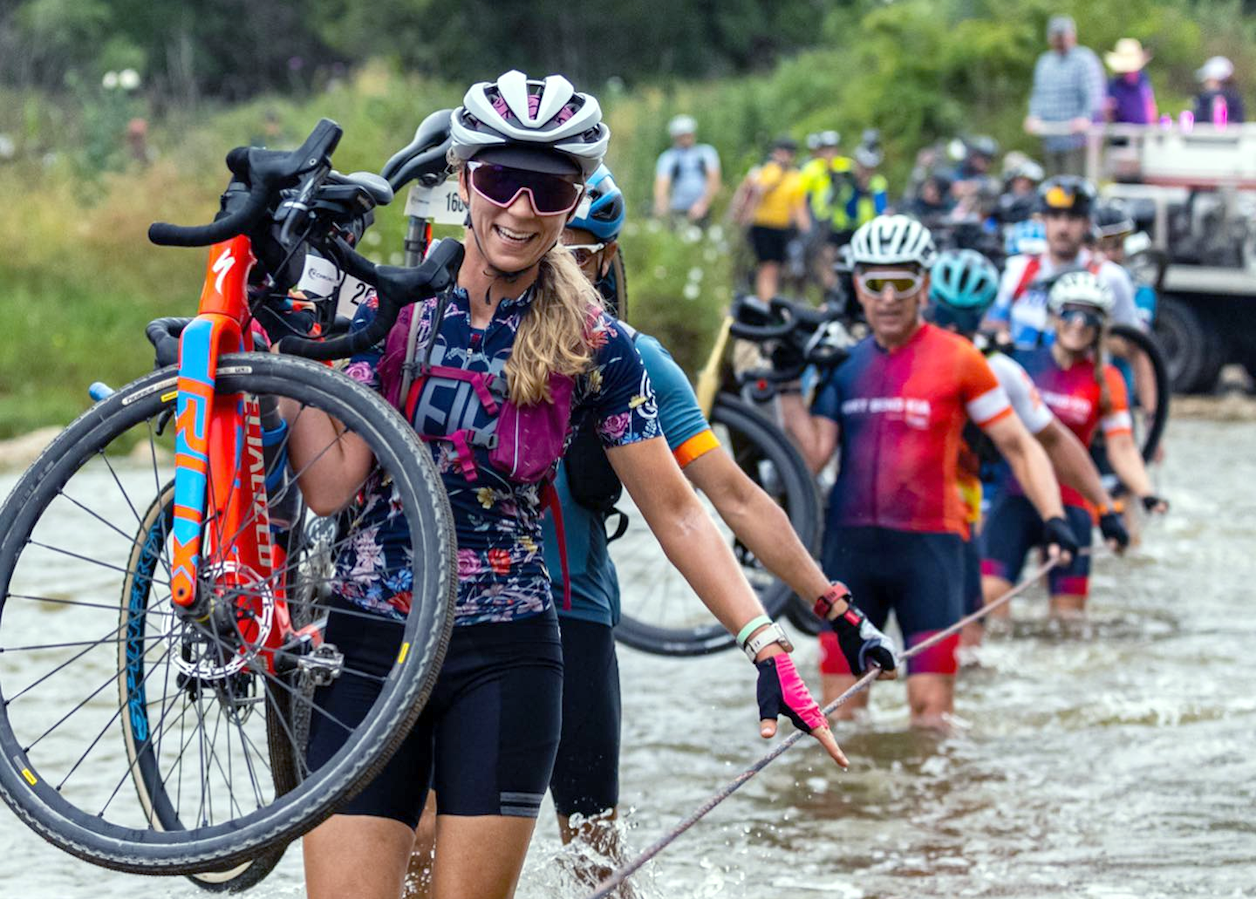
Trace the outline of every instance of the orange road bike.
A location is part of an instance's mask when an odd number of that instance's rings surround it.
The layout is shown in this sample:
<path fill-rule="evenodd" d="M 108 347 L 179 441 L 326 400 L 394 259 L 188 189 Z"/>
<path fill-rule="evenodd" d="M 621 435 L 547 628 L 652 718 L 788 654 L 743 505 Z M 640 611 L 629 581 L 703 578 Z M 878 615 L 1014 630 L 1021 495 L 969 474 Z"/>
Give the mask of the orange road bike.
<path fill-rule="evenodd" d="M 323 119 L 300 148 L 290 153 L 243 147 L 227 155 L 232 177 L 214 224 L 192 227 L 154 224 L 149 237 L 157 245 L 210 247 L 197 317 L 159 320 L 148 329 L 160 360 L 177 361 L 110 393 L 71 424 L 20 479 L 0 510 L 0 797 L 36 832 L 65 851 L 104 867 L 144 874 L 188 874 L 210 889 L 239 888 L 264 876 L 287 843 L 325 818 L 383 765 L 417 718 L 433 685 L 451 632 L 456 574 L 449 508 L 428 451 L 384 398 L 315 359 L 343 358 L 379 342 L 404 303 L 432 295 L 452 282 L 462 247 L 446 240 L 417 268 L 372 267 L 349 248 L 393 190 L 377 175 L 336 173 L 329 162 L 342 130 Z M 280 332 L 310 249 L 332 258 L 351 257 L 356 270 L 379 284 L 379 314 L 367 328 L 319 342 L 288 336 L 278 342 L 284 354 L 254 351 L 257 319 Z M 377 463 L 349 503 L 333 515 L 317 519 L 300 500 L 309 465 L 295 470 L 286 452 L 292 424 L 313 409 L 330 416 L 338 427 L 317 461 L 350 433 L 367 443 Z M 373 603 L 396 625 L 396 662 L 382 679 L 354 668 L 354 659 L 321 638 L 329 612 L 378 618 Z M 324 687 L 347 674 L 383 681 L 379 697 L 359 725 L 351 727 L 323 708 Z M 316 771 L 305 765 L 305 733 L 315 720 L 347 732 L 343 749 Z M 389 570 L 370 550 L 374 526 L 399 520 L 409 537 L 404 568 Z M 379 600 L 367 585 L 388 583 L 394 602 Z M 342 599 L 356 585 L 355 605 Z"/>

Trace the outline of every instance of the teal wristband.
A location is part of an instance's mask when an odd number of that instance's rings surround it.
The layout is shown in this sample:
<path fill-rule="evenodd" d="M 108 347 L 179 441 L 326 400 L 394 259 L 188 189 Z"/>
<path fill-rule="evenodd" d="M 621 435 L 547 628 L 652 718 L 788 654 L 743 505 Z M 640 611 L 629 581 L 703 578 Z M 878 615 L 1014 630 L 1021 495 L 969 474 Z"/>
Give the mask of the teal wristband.
<path fill-rule="evenodd" d="M 770 626 L 773 622 L 767 615 L 759 615 L 746 624 L 739 632 L 736 638 L 736 642 L 739 647 L 743 648 L 753 632 L 763 626 Z"/>

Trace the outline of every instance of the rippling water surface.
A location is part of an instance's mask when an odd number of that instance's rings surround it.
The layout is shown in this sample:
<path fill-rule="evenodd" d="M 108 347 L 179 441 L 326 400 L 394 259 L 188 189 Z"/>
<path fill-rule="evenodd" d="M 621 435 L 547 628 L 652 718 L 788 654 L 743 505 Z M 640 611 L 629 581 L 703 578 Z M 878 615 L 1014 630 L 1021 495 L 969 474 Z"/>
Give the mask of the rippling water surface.
<path fill-rule="evenodd" d="M 1159 488 L 1174 501 L 1170 518 L 1149 528 L 1143 547 L 1126 560 L 1097 559 L 1090 621 L 1081 634 L 1064 634 L 1048 625 L 1038 593 L 1016 602 L 1014 632 L 983 647 L 977 668 L 964 671 L 956 699 L 962 726 L 946 740 L 908 731 L 901 684 L 877 685 L 869 721 L 838 730 L 853 769 L 841 775 L 810 742 L 792 750 L 686 834 L 640 878 L 642 897 L 760 897 L 786 895 L 841 897 L 1066 896 L 1101 897 L 1256 896 L 1256 555 L 1256 425 L 1182 420 L 1172 425 Z M 646 846 L 763 751 L 752 706 L 753 672 L 738 653 L 676 662 L 621 650 L 624 703 L 623 798 L 632 846 Z M 101 870 L 51 848 L 6 810 L 0 812 L 0 895 L 18 897 L 193 897 L 204 893 L 182 879 L 148 879 Z M 583 895 L 568 879 L 547 801 L 520 891 L 522 899 Z M 303 896 L 299 848 L 294 847 L 269 879 L 250 893 L 258 898 Z M 806 644 L 799 653 L 804 671 L 815 671 L 816 648 Z M 0 476 L 5 493 L 16 476 Z"/>

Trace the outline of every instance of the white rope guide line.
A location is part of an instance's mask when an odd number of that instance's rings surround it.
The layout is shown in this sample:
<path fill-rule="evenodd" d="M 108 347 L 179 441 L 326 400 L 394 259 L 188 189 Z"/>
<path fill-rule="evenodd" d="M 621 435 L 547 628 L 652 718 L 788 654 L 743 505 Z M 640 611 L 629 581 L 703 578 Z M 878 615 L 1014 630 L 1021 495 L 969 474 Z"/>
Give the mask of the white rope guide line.
<path fill-rule="evenodd" d="M 635 859 L 616 870 L 599 884 L 585 899 L 604 899 L 722 802 L 800 740 L 810 735 L 796 729 L 792 734 L 747 768 L 678 823 L 661 838 L 641 852 Z M 1025 591 L 1056 566 L 1060 561 L 1052 559 L 1038 566 L 1022 582 L 991 602 L 898 656 L 900 664 L 941 642 L 967 625 L 980 619 Z M 822 710 L 826 717 L 860 691 L 866 689 L 882 671 L 873 665 L 863 676 Z"/>

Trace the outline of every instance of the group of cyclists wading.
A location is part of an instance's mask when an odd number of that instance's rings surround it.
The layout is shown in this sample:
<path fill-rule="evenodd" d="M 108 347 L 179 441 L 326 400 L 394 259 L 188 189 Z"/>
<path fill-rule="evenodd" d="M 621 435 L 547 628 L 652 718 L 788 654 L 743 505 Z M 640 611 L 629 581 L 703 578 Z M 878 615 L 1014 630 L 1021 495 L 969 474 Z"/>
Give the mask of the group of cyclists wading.
<path fill-rule="evenodd" d="M 1064 268 L 1078 251 L 1061 235 L 1080 215 L 1084 190 L 1063 180 L 1048 190 L 1048 254 L 1011 265 L 1001 288 L 990 264 L 976 254 L 937 254 L 929 231 L 913 218 L 880 215 L 858 229 L 851 240 L 855 291 L 872 333 L 821 381 L 812 405 L 788 390 L 779 402 L 783 420 L 816 471 L 841 454 L 819 565 L 790 528 L 784 512 L 722 451 L 683 373 L 660 342 L 617 319 L 606 285 L 626 211 L 623 196 L 602 161 L 611 137 L 596 100 L 556 74 L 536 81 L 515 70 L 471 87 L 452 117 L 450 158 L 467 211 L 464 258 L 453 289 L 417 304 L 394 328 L 406 329 L 423 364 L 399 392 L 394 339 L 352 359 L 344 370 L 397 405 L 432 454 L 452 508 L 459 563 L 455 628 L 433 695 L 402 747 L 370 784 L 304 839 L 307 888 L 311 897 L 400 897 L 411 866 L 431 866 L 430 895 L 444 899 L 494 899 L 513 895 L 545 792 L 552 791 L 563 841 L 582 838 L 613 858 L 619 789 L 620 687 L 612 630 L 619 616 L 619 587 L 602 516 L 589 508 L 586 475 L 600 460 L 606 477 L 626 489 L 668 557 L 756 667 L 760 735 L 773 737 L 781 714 L 819 741 L 838 766 L 848 763 L 792 661 L 790 639 L 764 612 L 735 557 L 689 485 L 698 486 L 745 547 L 829 621 L 821 641 L 824 694 L 829 699 L 875 665 L 883 679 L 896 677 L 896 649 L 881 631 L 893 610 L 909 647 L 954 624 L 969 609 L 1010 581 L 1036 545 L 1060 560 L 1051 587 L 1059 608 L 1081 608 L 1093 511 L 1106 537 L 1120 547 L 1129 539 L 1083 447 L 1102 428 L 1116 473 L 1148 507 L 1160 507 L 1132 444 L 1124 380 L 1107 362 L 1106 330 L 1126 302 L 1104 264 L 1061 277 L 1044 297 L 1023 289 L 1026 269 Z M 282 409 L 290 422 L 290 457 L 310 510 L 325 515 L 351 504 L 380 523 L 338 558 L 337 593 L 325 634 L 354 664 L 315 697 L 319 706 L 350 726 L 361 720 L 397 654 L 397 633 L 385 625 L 407 609 L 409 584 L 375 574 L 407 566 L 382 564 L 410 547 L 389 516 L 389 485 L 368 480 L 374 459 L 364 443 L 325 414 Z M 910 660 L 907 685 L 913 723 L 941 727 L 953 709 L 957 636 Z M 998 540 L 977 541 L 976 455 L 985 441 L 1009 469 L 992 513 Z M 1010 326 L 1018 343 L 1032 325 L 1044 336 L 1015 361 L 973 343 L 983 319 Z M 313 720 L 308 753 L 311 769 L 335 754 L 346 733 Z M 497 439 L 507 427 L 531 436 L 506 453 Z M 354 325 L 364 328 L 375 312 L 368 301 Z"/>

